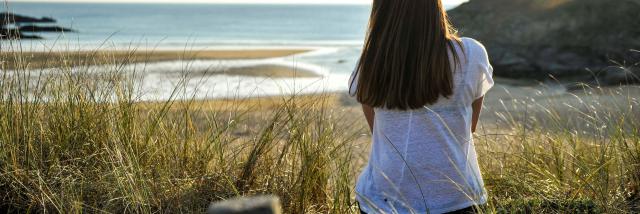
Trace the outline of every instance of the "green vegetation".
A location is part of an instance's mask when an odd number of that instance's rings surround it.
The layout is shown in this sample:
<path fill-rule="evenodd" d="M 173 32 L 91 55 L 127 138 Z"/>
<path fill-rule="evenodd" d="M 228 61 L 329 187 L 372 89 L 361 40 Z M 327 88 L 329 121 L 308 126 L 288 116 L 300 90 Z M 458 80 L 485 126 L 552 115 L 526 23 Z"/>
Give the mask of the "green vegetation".
<path fill-rule="evenodd" d="M 242 195 L 275 194 L 282 198 L 286 213 L 354 213 L 358 210 L 354 200 L 353 186 L 367 152 L 364 120 L 355 113 L 358 107 L 342 107 L 335 104 L 333 95 L 319 95 L 314 98 L 288 97 L 268 106 L 241 100 L 229 100 L 214 108 L 211 103 L 179 98 L 191 96 L 179 93 L 182 86 L 177 85 L 172 99 L 158 103 L 139 102 L 136 92 L 136 73 L 124 73 L 121 67 L 132 60 L 126 57 L 110 57 L 106 54 L 97 54 L 91 59 L 110 61 L 111 72 L 97 73 L 88 71 L 86 64 L 68 60 L 53 72 L 30 72 L 30 62 L 18 54 L 13 55 L 1 54 L 3 65 L 0 81 L 0 210 L 23 212 L 59 212 L 64 213 L 123 212 L 160 213 L 203 212 L 209 202 Z M 579 93 L 563 100 L 536 101 L 508 100 L 484 114 L 497 117 L 495 127 L 486 121 L 483 129 L 475 136 L 490 200 L 484 212 L 512 213 L 636 213 L 640 194 L 640 121 L 638 94 L 624 94 L 624 90 L 585 89 L 585 94 L 595 93 L 600 95 L 584 101 Z M 10 72 L 6 67 L 17 68 Z"/>

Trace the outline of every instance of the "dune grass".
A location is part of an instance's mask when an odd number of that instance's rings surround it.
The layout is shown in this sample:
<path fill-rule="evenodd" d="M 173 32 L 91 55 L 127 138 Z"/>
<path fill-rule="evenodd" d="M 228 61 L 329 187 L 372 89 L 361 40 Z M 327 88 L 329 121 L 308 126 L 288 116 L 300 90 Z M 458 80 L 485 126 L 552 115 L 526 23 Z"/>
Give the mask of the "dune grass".
<path fill-rule="evenodd" d="M 19 54 L 16 59 L 4 60 L 21 69 L 14 71 L 4 70 L 0 83 L 0 164 L 1 168 L 0 187 L 2 208 L 14 211 L 93 212 L 184 212 L 203 211 L 209 202 L 241 195 L 270 193 L 279 195 L 288 205 L 284 207 L 288 212 L 321 211 L 347 212 L 351 208 L 350 177 L 353 170 L 349 162 L 351 157 L 350 141 L 354 133 L 337 131 L 347 124 L 334 120 L 321 101 L 301 102 L 295 97 L 287 98 L 260 114 L 253 113 L 263 109 L 257 105 L 235 109 L 231 100 L 225 110 L 211 111 L 193 107 L 195 100 L 177 101 L 179 86 L 175 90 L 175 97 L 160 103 L 137 102 L 135 92 L 136 77 L 117 70 L 129 61 L 125 59 L 113 65 L 113 70 L 100 74 L 84 72 L 85 64 L 76 64 L 55 69 L 56 75 L 45 75 L 29 69 L 29 61 L 21 60 Z"/>
<path fill-rule="evenodd" d="M 503 102 L 502 111 L 490 112 L 497 115 L 503 124 L 501 130 L 483 130 L 477 134 L 476 142 L 483 171 L 483 175 L 491 198 L 491 212 L 510 213 L 632 213 L 640 211 L 638 190 L 640 171 L 638 167 L 640 154 L 640 97 L 637 93 L 637 85 L 612 89 L 600 88 L 586 88 L 581 91 L 553 99 L 544 100 L 524 99 Z"/>
<path fill-rule="evenodd" d="M 273 194 L 282 198 L 285 213 L 357 213 L 353 188 L 355 180 L 366 158 L 367 129 L 360 116 L 335 106 L 334 95 L 317 95 L 310 99 L 296 96 L 277 98 L 267 106 L 253 101 L 231 100 L 209 104 L 188 99 L 189 95 L 180 94 L 181 86 L 177 86 L 171 99 L 156 103 L 140 102 L 137 92 L 137 74 L 120 69 L 132 60 L 123 55 L 96 54 L 93 60 L 110 62 L 112 70 L 98 73 L 90 72 L 82 61 L 65 60 L 54 74 L 38 72 L 22 54 L 3 54 L 0 60 L 4 62 L 0 79 L 0 210 L 18 212 L 99 213 L 159 213 L 204 212 L 209 202 L 245 195 Z M 500 106 L 490 108 L 484 115 L 494 115 L 501 125 L 494 127 L 487 121 L 476 136 L 476 142 L 490 201 L 482 210 L 486 213 L 637 213 L 640 193 L 640 131 L 639 94 L 627 94 L 622 90 L 586 89 L 582 93 L 601 94 L 585 101 L 580 94 L 557 100 L 504 100 Z"/>

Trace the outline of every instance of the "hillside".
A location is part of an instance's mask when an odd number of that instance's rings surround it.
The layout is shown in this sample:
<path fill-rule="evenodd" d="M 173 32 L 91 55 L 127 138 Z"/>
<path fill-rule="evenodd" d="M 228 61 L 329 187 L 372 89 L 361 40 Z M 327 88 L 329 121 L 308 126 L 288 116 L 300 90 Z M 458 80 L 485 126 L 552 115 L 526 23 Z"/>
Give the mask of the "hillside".
<path fill-rule="evenodd" d="M 586 77 L 590 75 L 586 68 L 596 72 L 612 64 L 611 60 L 621 61 L 639 59 L 631 49 L 640 49 L 640 0 L 618 0 L 614 1 L 604 0 L 471 0 L 448 13 L 452 21 L 464 36 L 475 38 L 486 45 L 498 76 L 514 78 L 529 78 L 544 79 L 551 75 L 558 77 Z"/>

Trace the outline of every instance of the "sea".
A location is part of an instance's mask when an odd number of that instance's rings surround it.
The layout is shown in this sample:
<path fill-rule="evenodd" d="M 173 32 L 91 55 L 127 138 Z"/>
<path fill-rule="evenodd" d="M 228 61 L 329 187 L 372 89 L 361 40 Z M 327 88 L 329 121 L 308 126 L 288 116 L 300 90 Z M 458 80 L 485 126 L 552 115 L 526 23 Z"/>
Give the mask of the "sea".
<path fill-rule="evenodd" d="M 45 38 L 41 40 L 24 40 L 10 44 L 4 40 L 1 48 L 20 46 L 25 51 L 114 50 L 150 49 L 157 50 L 189 50 L 193 51 L 216 50 L 299 49 L 308 49 L 312 51 L 291 56 L 256 60 L 206 60 L 153 62 L 144 65 L 146 75 L 142 80 L 141 100 L 165 100 L 179 84 L 189 85 L 187 97 L 199 99 L 268 96 L 330 92 L 338 92 L 347 90 L 349 75 L 356 63 L 361 50 L 371 9 L 371 5 L 283 4 L 198 4 L 110 3 L 58 3 L 36 2 L 8 2 L 3 10 L 23 15 L 55 18 L 58 26 L 72 28 L 78 32 L 37 34 Z M 200 74 L 213 67 L 234 67 L 268 65 L 276 64 L 313 72 L 322 76 L 315 78 L 279 78 L 229 75 L 213 72 L 205 78 L 201 75 L 185 84 L 173 74 L 185 71 L 184 66 L 189 65 L 190 72 Z M 132 70 L 142 65 L 131 65 Z M 95 67 L 96 71 L 107 68 Z M 446 5 L 451 9 L 457 5 Z"/>

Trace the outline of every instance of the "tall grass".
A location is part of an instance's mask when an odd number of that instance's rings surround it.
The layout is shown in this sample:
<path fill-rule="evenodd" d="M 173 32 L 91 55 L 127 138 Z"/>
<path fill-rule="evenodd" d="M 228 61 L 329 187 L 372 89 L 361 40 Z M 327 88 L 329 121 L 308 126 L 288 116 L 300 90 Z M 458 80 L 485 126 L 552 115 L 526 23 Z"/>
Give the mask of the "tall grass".
<path fill-rule="evenodd" d="M 51 70 L 30 67 L 31 55 L 3 50 L 0 82 L 0 210 L 17 212 L 54 212 L 67 213 L 120 212 L 159 213 L 202 212 L 210 202 L 243 195 L 274 194 L 282 198 L 285 213 L 357 213 L 353 189 L 355 179 L 366 158 L 366 127 L 360 115 L 354 117 L 357 107 L 336 107 L 331 100 L 333 95 L 319 95 L 310 99 L 296 96 L 284 97 L 274 105 L 262 105 L 241 100 L 229 100 L 221 105 L 188 99 L 189 95 L 181 95 L 181 85 L 176 86 L 172 98 L 161 102 L 141 102 L 138 97 L 138 79 L 144 69 L 133 71 L 123 69 L 130 61 L 139 61 L 133 51 L 130 57 L 115 57 L 95 52 L 83 57 L 70 57 L 57 53 L 45 57 L 61 66 Z M 537 100 L 516 98 L 497 101 L 500 105 L 488 106 L 483 118 L 483 128 L 475 135 L 484 177 L 491 199 L 483 212 L 492 213 L 628 213 L 637 212 L 640 193 L 640 118 L 637 87 L 631 86 L 614 89 L 589 88 L 562 96 L 545 96 Z M 94 64 L 109 64 L 107 71 L 97 72 L 89 68 Z"/>
<path fill-rule="evenodd" d="M 501 105 L 489 107 L 489 111 L 495 115 L 497 122 L 487 127 L 477 135 L 476 142 L 480 155 L 484 178 L 492 198 L 490 210 L 499 212 L 538 213 L 631 213 L 639 211 L 638 199 L 640 143 L 640 89 L 636 86 L 613 87 L 607 88 L 584 86 L 584 89 L 562 95 L 546 96 L 540 99 L 533 95 L 510 100 L 500 100 Z M 538 94 L 550 94 L 549 90 L 541 90 Z M 488 128 L 494 126 L 500 128 Z"/>
<path fill-rule="evenodd" d="M 18 52 L 9 54 L 2 61 L 17 69 L 11 71 L 3 69 L 0 85 L 0 204 L 3 210 L 21 212 L 29 211 L 71 213 L 96 212 L 136 212 L 149 213 L 202 212 L 210 202 L 237 196 L 269 193 L 279 195 L 285 202 L 285 211 L 292 213 L 315 212 L 345 213 L 352 210 L 351 179 L 353 175 L 351 140 L 354 133 L 345 128 L 348 124 L 338 121 L 323 101 L 302 101 L 294 97 L 284 98 L 275 107 L 245 106 L 240 111 L 241 100 L 230 101 L 222 110 L 207 110 L 207 104 L 193 100 L 177 100 L 181 85 L 177 86 L 171 99 L 158 103 L 140 102 L 136 93 L 136 73 L 122 69 L 131 59 L 114 59 L 106 55 L 92 53 L 85 58 L 101 62 L 69 61 L 61 54 L 52 54 L 50 59 L 69 63 L 53 70 L 31 70 L 29 56 Z M 89 65 L 106 62 L 111 64 L 108 71 L 94 72 Z"/>

